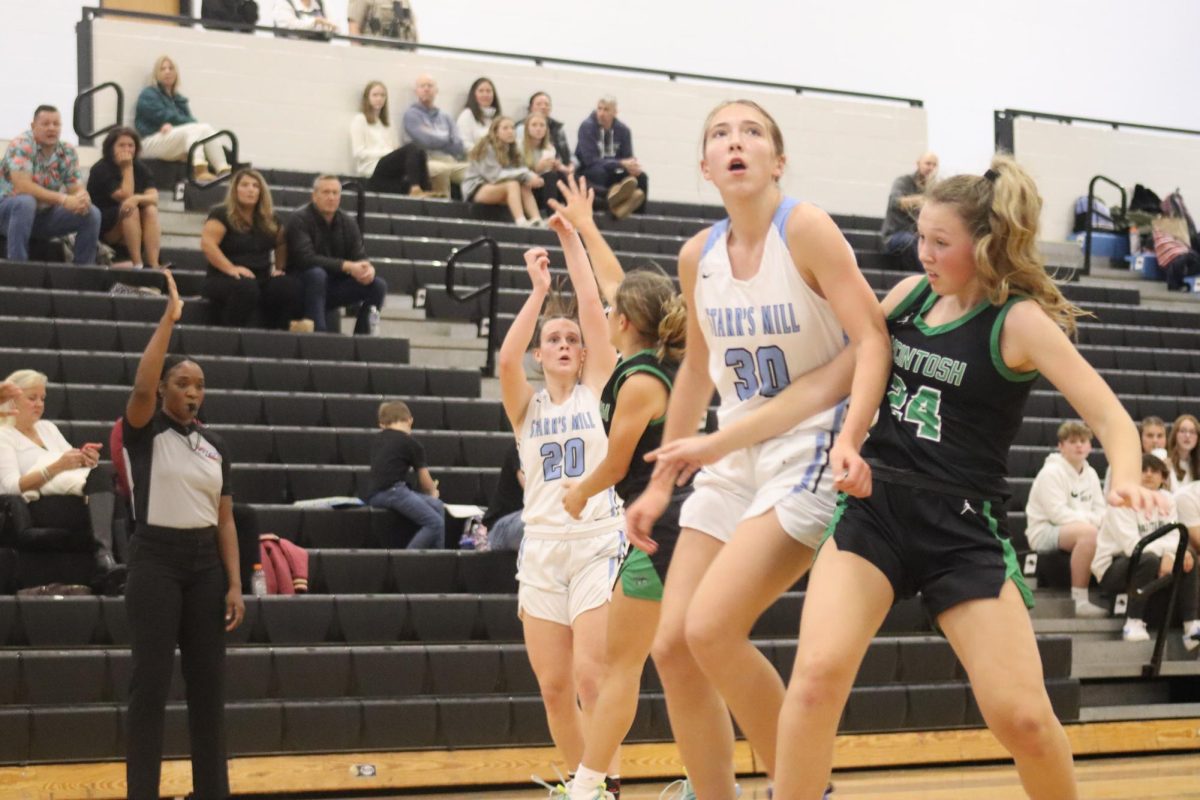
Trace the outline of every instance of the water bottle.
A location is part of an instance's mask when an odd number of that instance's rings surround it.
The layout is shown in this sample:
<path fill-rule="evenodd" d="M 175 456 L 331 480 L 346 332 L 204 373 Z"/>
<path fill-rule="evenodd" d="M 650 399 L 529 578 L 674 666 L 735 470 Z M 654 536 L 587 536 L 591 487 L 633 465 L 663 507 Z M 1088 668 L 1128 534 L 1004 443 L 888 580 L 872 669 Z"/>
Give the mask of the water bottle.
<path fill-rule="evenodd" d="M 253 572 L 251 582 L 251 588 L 253 596 L 264 596 L 268 594 L 267 584 L 264 571 L 261 564 L 257 563 L 253 565 Z"/>
<path fill-rule="evenodd" d="M 487 536 L 489 530 L 484 526 L 480 517 L 477 516 L 472 518 L 468 525 L 468 530 L 474 542 L 474 549 L 478 551 L 485 551 L 489 550 L 489 544 Z"/>
<path fill-rule="evenodd" d="M 378 308 L 373 305 L 369 307 L 369 334 L 372 336 L 379 336 L 380 320 L 380 312 Z"/>

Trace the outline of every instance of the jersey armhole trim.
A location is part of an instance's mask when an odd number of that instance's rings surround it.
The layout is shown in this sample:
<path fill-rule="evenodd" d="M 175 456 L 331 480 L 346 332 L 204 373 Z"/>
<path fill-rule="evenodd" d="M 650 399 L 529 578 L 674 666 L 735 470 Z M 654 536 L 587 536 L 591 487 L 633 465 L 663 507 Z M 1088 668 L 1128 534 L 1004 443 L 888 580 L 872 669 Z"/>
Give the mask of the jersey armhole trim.
<path fill-rule="evenodd" d="M 786 228 L 788 219 L 793 209 L 800 204 L 800 200 L 784 195 L 773 217 L 772 221 L 773 227 L 775 227 L 786 249 L 790 250 L 788 244 Z"/>
<path fill-rule="evenodd" d="M 710 229 L 700 256 L 701 259 L 707 255 L 725 233 L 729 225 L 729 219 L 726 218 L 714 223 Z"/>
<path fill-rule="evenodd" d="M 1005 304 L 998 313 L 991 330 L 989 348 L 992 362 L 999 375 L 1012 382 L 1029 382 L 1040 376 L 1038 369 L 1027 372 L 1017 372 L 1008 367 L 1003 360 L 1000 343 L 1001 334 L 1005 320 L 1009 311 L 1015 304 L 1029 298 L 1021 297 L 1012 297 Z"/>
<path fill-rule="evenodd" d="M 888 321 L 896 319 L 903 315 L 916 301 L 924 291 L 929 287 L 928 277 L 922 277 L 913 288 L 887 317 Z"/>
<path fill-rule="evenodd" d="M 634 374 L 642 372 L 652 375 L 660 380 L 666 387 L 668 394 L 668 400 L 673 387 L 672 380 L 661 370 L 652 364 L 640 364 L 630 368 L 619 376 L 613 388 L 614 412 L 617 398 L 620 388 L 627 379 Z M 666 413 L 649 421 L 649 425 L 662 425 L 666 418 Z"/>

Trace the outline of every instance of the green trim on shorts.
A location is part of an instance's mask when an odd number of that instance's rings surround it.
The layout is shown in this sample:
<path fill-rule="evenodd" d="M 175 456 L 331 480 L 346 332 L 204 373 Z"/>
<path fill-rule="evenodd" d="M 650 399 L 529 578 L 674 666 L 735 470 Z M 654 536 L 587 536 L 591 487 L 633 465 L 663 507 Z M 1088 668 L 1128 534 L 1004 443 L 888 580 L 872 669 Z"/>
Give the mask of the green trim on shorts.
<path fill-rule="evenodd" d="M 844 492 L 839 492 L 837 496 L 835 510 L 830 520 L 825 529 L 814 553 L 814 562 L 826 541 L 833 535 L 836 528 L 847 508 L 849 496 Z"/>
<path fill-rule="evenodd" d="M 998 522 L 991 512 L 991 501 L 984 501 L 983 505 L 982 514 L 991 532 L 1001 544 L 1003 551 L 1003 556 L 1006 567 L 1005 578 L 1014 582 L 1021 594 L 1027 608 L 1032 609 L 1035 604 L 1034 596 L 1026 582 L 1018 563 L 1015 551 L 1010 540 L 999 535 L 998 530 Z"/>
<path fill-rule="evenodd" d="M 662 580 L 648 555 L 640 549 L 632 548 L 623 560 L 619 572 L 620 585 L 626 597 L 657 602 L 661 602 L 664 588 Z"/>

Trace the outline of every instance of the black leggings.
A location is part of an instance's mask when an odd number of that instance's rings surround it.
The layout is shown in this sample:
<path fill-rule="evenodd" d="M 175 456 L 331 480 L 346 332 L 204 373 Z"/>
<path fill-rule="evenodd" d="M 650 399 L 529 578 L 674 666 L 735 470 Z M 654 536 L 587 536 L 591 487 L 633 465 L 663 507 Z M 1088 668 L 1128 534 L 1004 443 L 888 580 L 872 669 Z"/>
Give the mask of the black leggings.
<path fill-rule="evenodd" d="M 1191 571 L 1182 573 L 1177 599 L 1177 608 L 1180 618 L 1184 621 L 1197 619 L 1200 591 L 1199 573 L 1195 567 Z M 1127 579 L 1129 572 L 1130 559 L 1123 555 L 1117 555 L 1100 581 L 1099 586 L 1102 592 L 1115 595 L 1126 591 L 1128 587 Z M 1143 552 L 1134 571 L 1134 586 L 1140 588 L 1152 582 L 1157 578 L 1161 560 L 1159 556 L 1152 553 Z M 1148 598 L 1139 598 L 1135 595 L 1129 595 L 1126 616 L 1133 619 L 1143 619 Z M 1170 592 L 1168 587 L 1164 592 Z"/>
<path fill-rule="evenodd" d="M 431 189 L 431 185 L 428 168 L 428 158 L 425 150 L 413 143 L 408 143 L 380 159 L 369 181 L 369 187 L 372 191 L 407 194 L 414 185 L 427 191 Z"/>
<path fill-rule="evenodd" d="M 128 577 L 125 599 L 132 641 L 132 670 L 126 739 L 128 799 L 158 798 L 163 746 L 165 707 L 171 682 L 175 647 L 179 645 L 186 688 L 194 797 L 205 800 L 229 797 L 224 728 L 224 610 L 225 578 L 219 554 L 216 528 L 186 530 L 139 525 L 131 539 Z"/>

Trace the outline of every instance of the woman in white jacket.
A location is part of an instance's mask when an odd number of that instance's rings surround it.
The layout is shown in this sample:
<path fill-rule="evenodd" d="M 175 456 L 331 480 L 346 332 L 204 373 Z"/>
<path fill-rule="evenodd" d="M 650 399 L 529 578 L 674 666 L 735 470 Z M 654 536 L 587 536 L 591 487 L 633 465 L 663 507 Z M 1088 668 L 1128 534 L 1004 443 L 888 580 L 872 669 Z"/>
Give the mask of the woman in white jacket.
<path fill-rule="evenodd" d="M 350 124 L 351 148 L 357 175 L 369 179 L 368 188 L 374 191 L 395 193 L 418 197 L 427 195 L 431 188 L 427 155 L 424 149 L 413 142 L 400 147 L 397 129 L 391 126 L 389 121 L 387 89 L 381 81 L 370 81 L 363 91 L 360 112 L 355 115 Z"/>
<path fill-rule="evenodd" d="M 1026 538 L 1033 549 L 1041 553 L 1061 550 L 1071 554 L 1071 590 L 1076 616 L 1097 618 L 1108 615 L 1105 610 L 1091 603 L 1088 598 L 1089 573 L 1096 547 L 1097 532 L 1105 512 L 1105 497 L 1097 472 L 1086 460 L 1092 449 L 1092 430 L 1080 421 L 1067 421 L 1058 428 L 1058 451 L 1048 455 L 1032 486 L 1026 507 Z"/>
<path fill-rule="evenodd" d="M 1104 592 L 1114 594 L 1126 592 L 1132 552 L 1140 539 L 1163 525 L 1178 522 L 1175 502 L 1172 498 L 1169 513 L 1153 513 L 1149 516 L 1127 508 L 1108 508 L 1101 526 L 1092 570 Z M 1183 644 L 1189 652 L 1200 646 L 1200 623 L 1197 619 L 1200 606 L 1200 584 L 1192 552 L 1185 552 L 1181 585 L 1177 597 L 1177 609 L 1183 621 Z M 1174 569 L 1174 555 L 1179 543 L 1179 532 L 1172 532 L 1147 545 L 1134 569 L 1134 585 L 1139 588 L 1168 573 Z M 1145 617 L 1146 599 L 1130 594 L 1122 636 L 1125 641 L 1145 641 L 1149 639 Z M 1142 484 L 1145 488 L 1161 492 L 1170 470 L 1163 461 L 1152 455 L 1144 455 L 1143 460 Z"/>
<path fill-rule="evenodd" d="M 508 117 L 496 117 L 487 134 L 468 153 L 468 166 L 461 188 L 465 200 L 488 205 L 507 205 L 517 225 L 524 226 L 543 224 L 533 190 L 544 186 L 544 180 L 525 165 L 522 154 L 516 143 L 514 122 Z"/>

